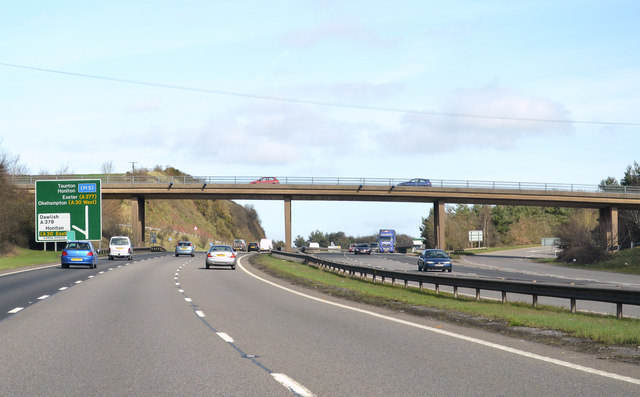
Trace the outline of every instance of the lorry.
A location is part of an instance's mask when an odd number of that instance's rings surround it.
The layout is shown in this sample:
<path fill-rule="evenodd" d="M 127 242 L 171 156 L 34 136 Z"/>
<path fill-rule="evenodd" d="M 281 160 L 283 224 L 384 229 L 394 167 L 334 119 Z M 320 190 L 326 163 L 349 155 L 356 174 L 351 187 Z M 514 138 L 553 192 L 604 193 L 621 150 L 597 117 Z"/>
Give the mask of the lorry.
<path fill-rule="evenodd" d="M 378 252 L 383 253 L 391 253 L 395 252 L 396 238 L 396 234 L 395 230 L 391 229 L 380 229 L 378 237 Z"/>
<path fill-rule="evenodd" d="M 273 250 L 273 244 L 271 239 L 268 239 L 264 238 L 266 239 L 261 239 L 259 245 L 260 251 L 269 251 Z"/>

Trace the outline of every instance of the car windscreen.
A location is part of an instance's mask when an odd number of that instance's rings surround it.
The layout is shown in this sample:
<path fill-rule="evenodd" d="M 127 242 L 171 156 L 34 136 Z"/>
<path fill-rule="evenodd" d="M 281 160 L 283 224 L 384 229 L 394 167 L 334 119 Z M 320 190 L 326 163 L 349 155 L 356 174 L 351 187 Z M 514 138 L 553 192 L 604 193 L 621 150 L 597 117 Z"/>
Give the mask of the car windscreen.
<path fill-rule="evenodd" d="M 425 257 L 432 258 L 448 258 L 448 255 L 443 251 L 427 251 Z"/>

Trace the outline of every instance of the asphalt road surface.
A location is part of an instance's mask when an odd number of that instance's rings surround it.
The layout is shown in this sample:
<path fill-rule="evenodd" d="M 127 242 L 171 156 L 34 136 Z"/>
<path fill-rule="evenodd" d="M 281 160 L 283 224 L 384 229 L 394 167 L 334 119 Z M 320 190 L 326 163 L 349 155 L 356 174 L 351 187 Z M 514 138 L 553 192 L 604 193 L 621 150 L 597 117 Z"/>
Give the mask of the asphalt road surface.
<path fill-rule="evenodd" d="M 120 396 L 124 395 L 255 396 L 346 396 L 460 396 L 533 395 L 592 396 L 636 396 L 640 394 L 640 366 L 603 360 L 586 355 L 432 320 L 342 301 L 272 280 L 249 266 L 244 254 L 236 271 L 225 268 L 205 269 L 202 253 L 193 258 L 162 255 L 126 262 L 100 261 L 96 274 L 81 269 L 63 269 L 77 279 L 44 299 L 32 298 L 34 302 L 0 320 L 1 354 L 0 396 Z M 1 276 L 2 289 L 28 285 L 31 278 L 40 279 L 39 272 L 64 271 L 54 268 Z"/>

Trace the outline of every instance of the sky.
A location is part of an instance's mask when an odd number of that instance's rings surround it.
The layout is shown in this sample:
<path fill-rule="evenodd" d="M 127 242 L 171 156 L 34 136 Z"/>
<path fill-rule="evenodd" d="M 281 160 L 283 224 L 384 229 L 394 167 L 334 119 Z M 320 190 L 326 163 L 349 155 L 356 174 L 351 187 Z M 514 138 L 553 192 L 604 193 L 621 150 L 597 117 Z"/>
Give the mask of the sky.
<path fill-rule="evenodd" d="M 172 166 L 193 176 L 424 178 L 440 180 L 507 181 L 596 185 L 606 177 L 621 179 L 627 166 L 640 161 L 640 31 L 638 24 L 640 5 L 637 1 L 339 1 L 327 0 L 253 1 L 102 1 L 2 1 L 0 5 L 0 151 L 18 157 L 29 173 L 97 173 L 110 161 L 116 173 L 138 167 Z M 371 235 L 381 228 L 394 228 L 400 233 L 418 237 L 422 217 L 427 217 L 431 204 L 292 201 L 292 235 L 306 237 L 313 231 L 342 232 L 355 236 Z M 284 241 L 284 204 L 279 201 L 237 201 L 255 206 L 268 237 Z"/>

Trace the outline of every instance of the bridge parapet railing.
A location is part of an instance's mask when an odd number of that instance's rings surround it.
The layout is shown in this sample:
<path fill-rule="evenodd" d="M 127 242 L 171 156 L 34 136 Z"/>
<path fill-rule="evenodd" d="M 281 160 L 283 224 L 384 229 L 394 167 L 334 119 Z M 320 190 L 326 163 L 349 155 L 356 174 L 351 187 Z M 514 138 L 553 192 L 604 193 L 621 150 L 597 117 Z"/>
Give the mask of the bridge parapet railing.
<path fill-rule="evenodd" d="M 84 174 L 80 175 L 11 175 L 9 180 L 18 185 L 34 185 L 36 180 L 100 179 L 104 185 L 113 184 L 199 184 L 248 184 L 261 178 L 254 176 L 207 176 L 127 175 L 120 174 L 100 175 L 93 175 Z M 605 193 L 632 194 L 640 194 L 640 186 L 606 186 L 581 184 L 501 181 L 464 180 L 452 180 L 430 179 L 433 188 L 451 188 L 505 190 L 576 192 Z M 356 177 L 312 177 L 276 176 L 280 184 L 295 185 L 302 185 L 357 186 L 361 188 L 367 186 L 384 186 L 396 188 L 400 183 L 408 181 L 408 178 L 378 178 Z M 412 188 L 428 189 L 428 187 L 414 187 Z"/>

